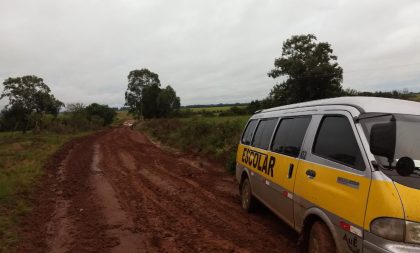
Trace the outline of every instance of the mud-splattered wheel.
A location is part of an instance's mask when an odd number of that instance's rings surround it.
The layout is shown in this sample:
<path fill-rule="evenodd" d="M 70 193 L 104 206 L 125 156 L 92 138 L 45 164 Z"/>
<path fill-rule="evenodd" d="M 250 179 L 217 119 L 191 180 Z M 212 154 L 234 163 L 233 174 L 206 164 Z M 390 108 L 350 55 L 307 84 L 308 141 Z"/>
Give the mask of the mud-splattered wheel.
<path fill-rule="evenodd" d="M 241 201 L 242 207 L 245 211 L 250 212 L 254 211 L 256 206 L 256 201 L 252 194 L 251 186 L 248 178 L 245 178 L 242 183 L 241 188 Z"/>
<path fill-rule="evenodd" d="M 337 252 L 336 250 L 336 246 L 333 238 L 328 228 L 324 223 L 320 222 L 315 222 L 312 226 L 310 233 L 309 240 L 308 253 L 332 253 Z"/>

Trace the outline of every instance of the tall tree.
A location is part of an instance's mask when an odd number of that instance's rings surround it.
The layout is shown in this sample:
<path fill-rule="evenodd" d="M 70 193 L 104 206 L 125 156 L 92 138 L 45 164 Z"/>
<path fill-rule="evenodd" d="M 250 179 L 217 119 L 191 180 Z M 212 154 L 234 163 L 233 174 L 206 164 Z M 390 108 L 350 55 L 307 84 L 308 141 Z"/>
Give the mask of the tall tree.
<path fill-rule="evenodd" d="M 26 131 L 32 114 L 35 113 L 34 119 L 39 119 L 39 114 L 46 113 L 57 115 L 60 109 L 64 104 L 52 95 L 49 87 L 44 83 L 43 79 L 33 75 L 28 75 L 26 76 L 13 78 L 11 77 L 3 81 L 4 89 L 0 96 L 0 100 L 7 97 L 10 103 L 6 106 L 6 110 L 10 110 L 14 112 L 19 112 L 20 116 L 18 122 L 22 126 L 20 127 L 25 133 Z M 36 121 L 34 125 L 38 125 Z"/>
<path fill-rule="evenodd" d="M 145 103 L 144 105 L 145 100 L 146 100 L 150 103 L 150 99 L 144 99 L 144 93 L 150 93 L 154 94 L 153 90 L 160 87 L 160 81 L 158 75 L 154 73 L 147 69 L 144 68 L 140 70 L 134 70 L 129 73 L 128 78 L 128 87 L 124 97 L 126 101 L 125 105 L 129 107 L 129 112 L 133 114 L 138 118 L 144 116 L 144 111 Z M 144 92 L 145 88 L 150 91 Z M 156 97 L 157 100 L 157 94 Z"/>
<path fill-rule="evenodd" d="M 286 40 L 283 44 L 282 53 L 281 57 L 275 59 L 274 68 L 267 75 L 272 78 L 285 77 L 285 80 L 275 85 L 271 91 L 269 97 L 272 101 L 273 105 L 281 105 L 317 99 L 340 96 L 343 92 L 341 84 L 343 71 L 337 62 L 337 58 L 333 53 L 330 44 L 326 42 L 317 42 L 317 38 L 311 34 L 306 35 L 296 35 Z"/>
<path fill-rule="evenodd" d="M 143 114 L 144 118 L 149 118 L 158 117 L 159 112 L 158 97 L 160 93 L 161 90 L 158 84 L 150 84 L 152 85 L 145 86 L 143 90 Z"/>
<path fill-rule="evenodd" d="M 180 107 L 180 98 L 176 96 L 175 90 L 169 85 L 165 88 L 161 89 L 160 81 L 158 75 L 146 69 L 137 70 L 131 71 L 128 77 L 128 87 L 125 94 L 126 104 L 129 108 L 129 112 L 134 114 L 138 118 L 142 117 L 146 118 L 165 117 L 169 116 L 174 111 L 178 110 Z"/>
<path fill-rule="evenodd" d="M 180 107 L 180 98 L 176 96 L 176 93 L 174 89 L 169 85 L 168 86 L 160 91 L 158 98 L 159 116 L 161 117 L 165 117 L 169 116 L 172 112 L 177 111 Z"/>

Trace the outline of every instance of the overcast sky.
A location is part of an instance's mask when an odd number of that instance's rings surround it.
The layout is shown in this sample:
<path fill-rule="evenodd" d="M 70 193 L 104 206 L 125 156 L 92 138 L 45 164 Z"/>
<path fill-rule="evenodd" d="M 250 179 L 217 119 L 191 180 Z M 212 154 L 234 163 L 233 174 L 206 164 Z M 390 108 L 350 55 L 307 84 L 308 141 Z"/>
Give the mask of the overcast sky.
<path fill-rule="evenodd" d="M 89 103 L 96 102 L 117 106 L 123 105 L 128 73 L 134 69 L 147 68 L 158 74 L 163 85 L 171 84 L 181 98 L 182 105 L 216 103 L 247 102 L 265 97 L 276 81 L 267 77 L 267 73 L 273 66 L 274 59 L 281 55 L 282 42 L 292 35 L 314 33 L 320 41 L 325 41 L 331 44 L 339 63 L 344 69 L 344 87 L 367 91 L 401 89 L 420 91 L 420 1 L 387 1 L 295 0 L 219 0 L 215 1 L 189 0 L 180 1 L 170 0 L 113 0 L 36 0 L 0 0 L 0 82 L 9 77 L 34 74 L 43 78 L 57 98 L 66 103 L 77 102 Z M 2 100 L 0 108 L 6 103 Z"/>

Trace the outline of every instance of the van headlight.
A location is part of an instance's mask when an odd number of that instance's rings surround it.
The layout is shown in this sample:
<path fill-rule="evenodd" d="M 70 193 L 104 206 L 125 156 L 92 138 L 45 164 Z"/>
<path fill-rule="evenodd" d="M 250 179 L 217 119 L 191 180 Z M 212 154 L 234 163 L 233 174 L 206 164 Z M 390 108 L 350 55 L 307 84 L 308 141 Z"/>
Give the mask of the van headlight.
<path fill-rule="evenodd" d="M 405 238 L 406 242 L 411 243 L 415 243 L 420 244 L 420 223 L 406 221 L 406 234 Z"/>
<path fill-rule="evenodd" d="M 376 235 L 389 240 L 401 242 L 404 241 L 404 236 L 405 224 L 404 220 L 389 218 L 379 218 L 374 220 L 371 224 L 371 232 Z"/>
<path fill-rule="evenodd" d="M 383 238 L 394 241 L 420 244 L 420 223 L 413 222 L 409 221 L 405 221 L 400 219 L 390 218 L 379 218 L 374 220 L 371 224 L 370 228 L 372 233 Z"/>

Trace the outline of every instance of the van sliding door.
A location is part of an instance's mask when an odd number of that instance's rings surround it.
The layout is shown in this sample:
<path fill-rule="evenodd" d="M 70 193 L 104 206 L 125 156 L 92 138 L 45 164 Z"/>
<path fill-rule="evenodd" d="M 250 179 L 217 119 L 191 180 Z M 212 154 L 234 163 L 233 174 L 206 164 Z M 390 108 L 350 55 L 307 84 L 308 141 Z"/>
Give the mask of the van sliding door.
<path fill-rule="evenodd" d="M 265 194 L 267 201 L 267 205 L 273 209 L 279 216 L 293 227 L 294 225 L 293 196 L 293 192 L 295 181 L 295 177 L 299 164 L 299 157 L 303 141 L 309 124 L 311 120 L 311 116 L 303 116 L 299 117 L 282 118 L 274 134 L 270 150 L 269 155 L 275 158 L 274 175 L 271 185 L 267 185 Z"/>

